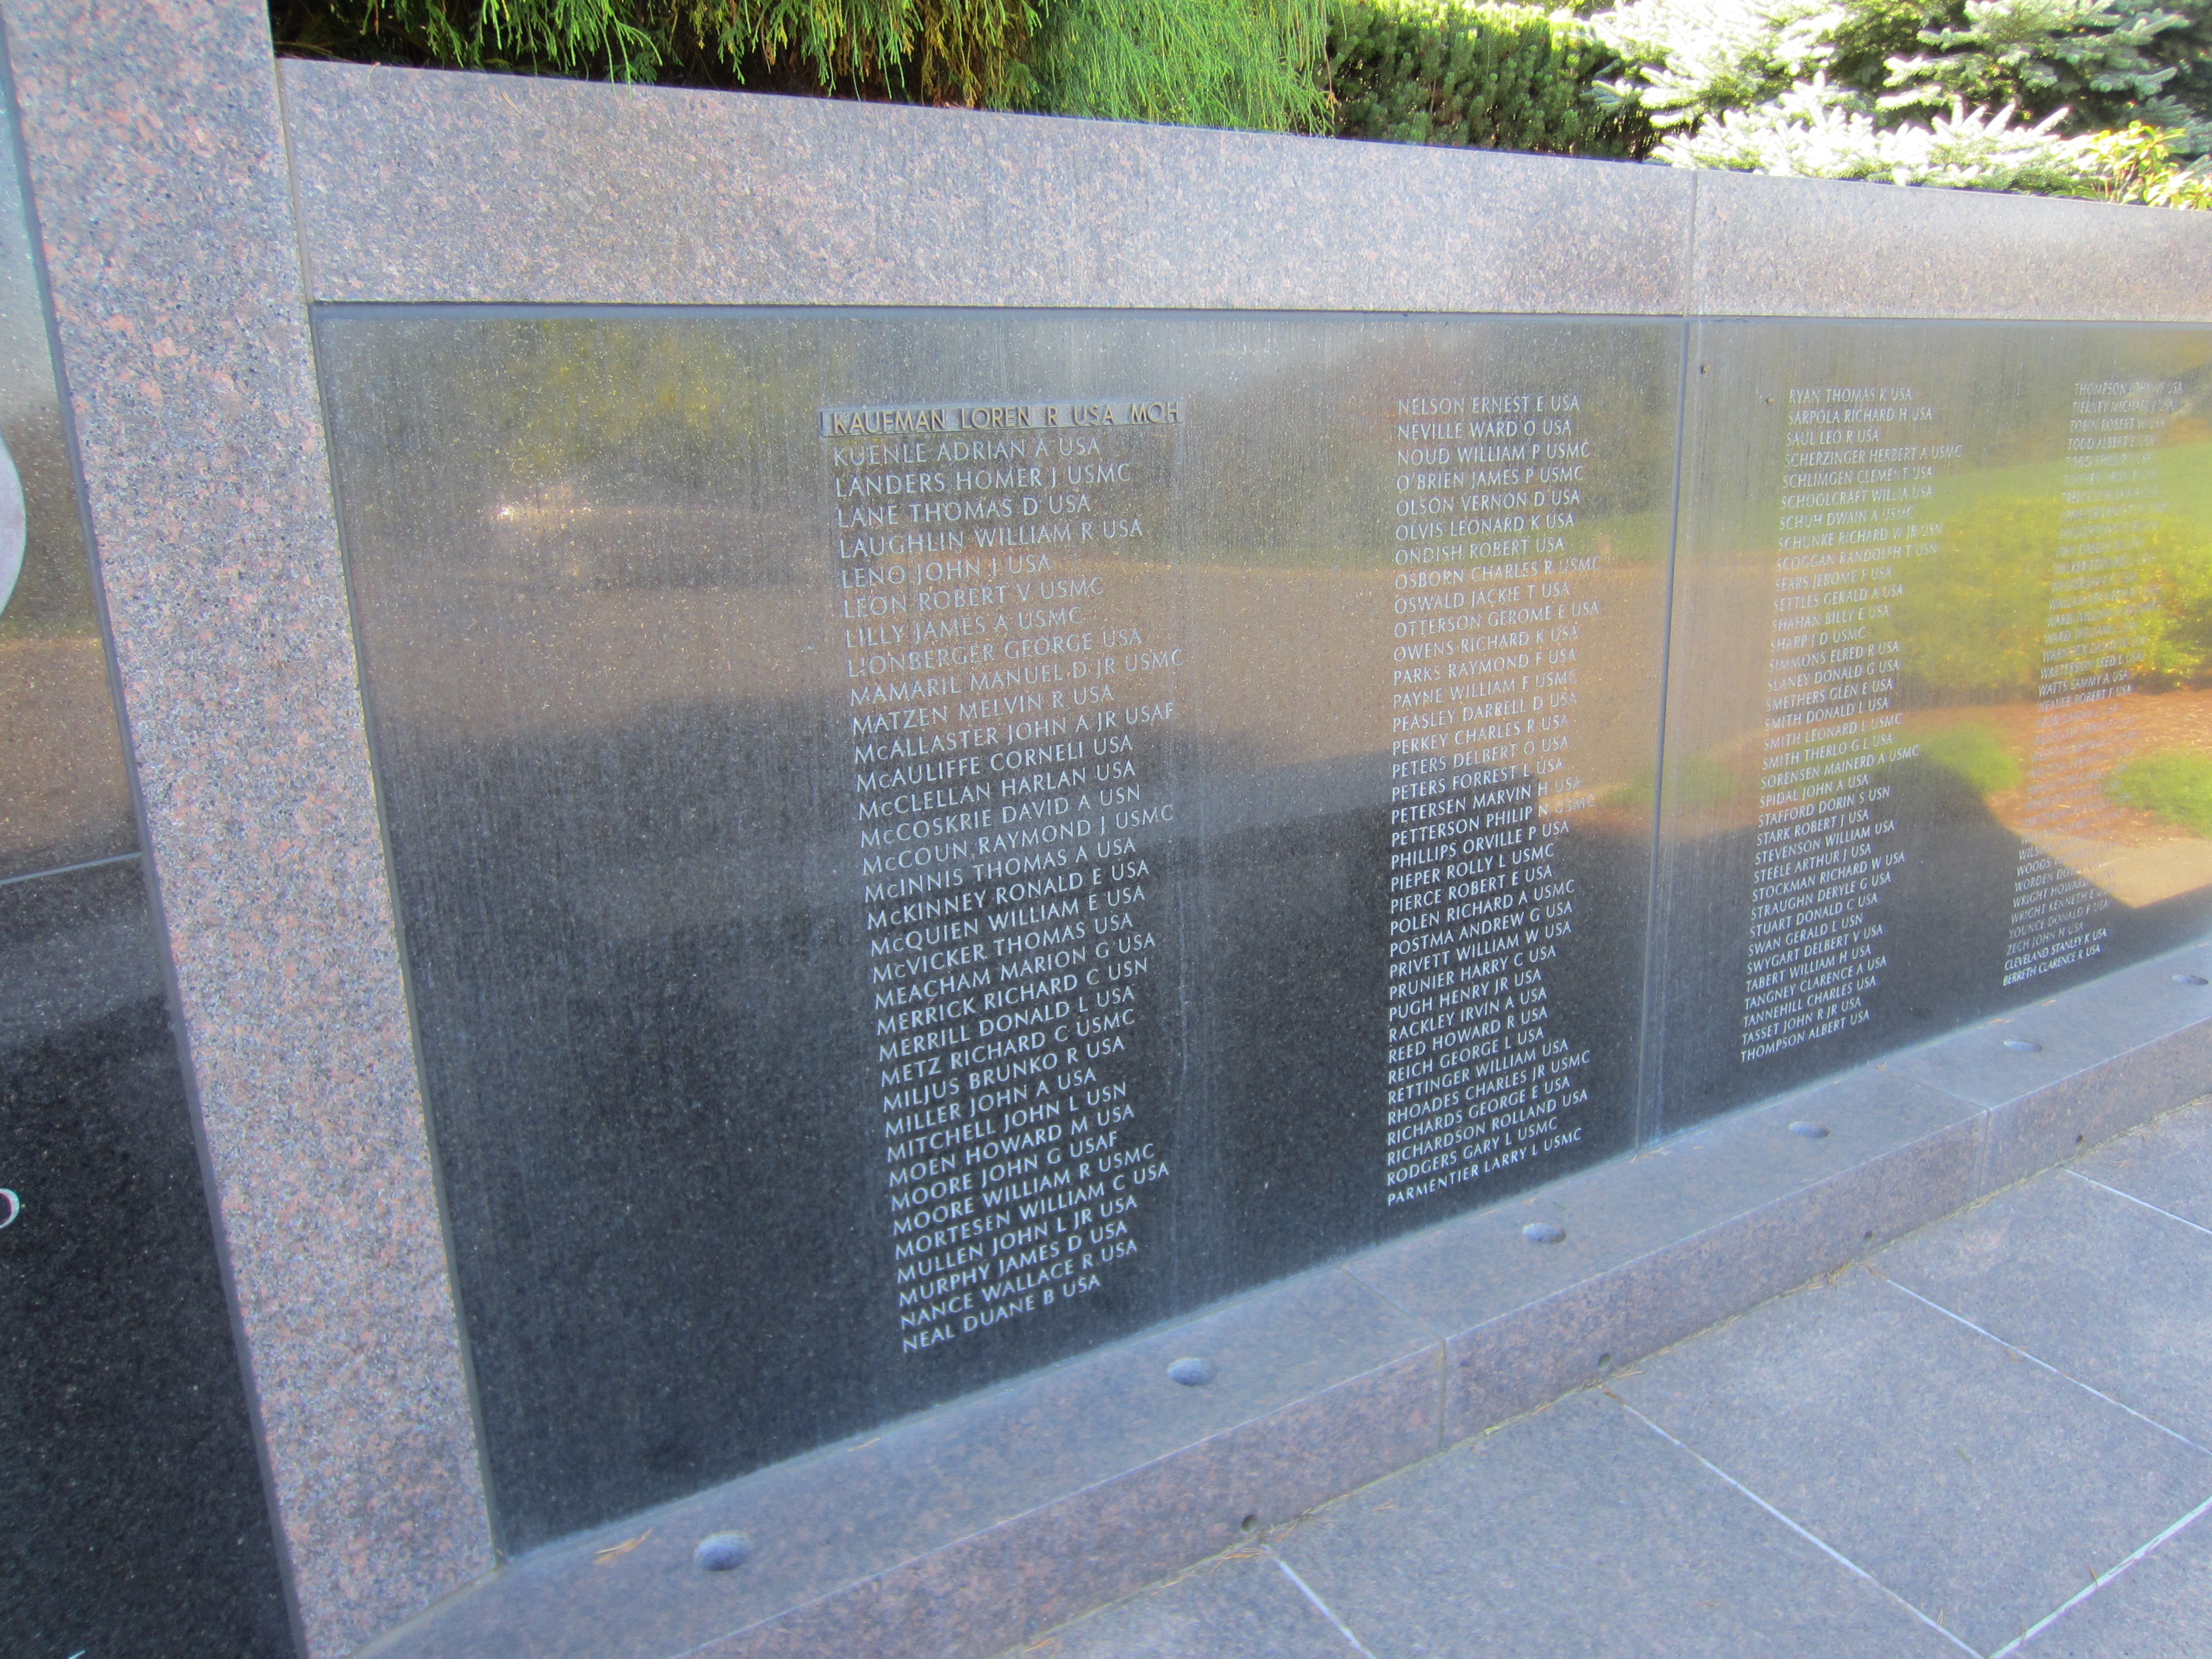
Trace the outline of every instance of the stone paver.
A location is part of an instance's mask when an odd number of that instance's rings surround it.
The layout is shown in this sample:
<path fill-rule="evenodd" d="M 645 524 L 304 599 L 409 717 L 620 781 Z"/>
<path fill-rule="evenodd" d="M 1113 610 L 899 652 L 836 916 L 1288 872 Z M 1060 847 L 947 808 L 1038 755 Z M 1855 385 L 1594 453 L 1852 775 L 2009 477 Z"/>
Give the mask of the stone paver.
<path fill-rule="evenodd" d="M 2061 1175 L 2023 1183 L 1966 1212 L 1929 1227 L 1873 1257 L 1875 1269 L 1905 1288 L 2191 1438 L 2200 1447 L 2212 1449 L 2212 1236 L 2091 1182 Z"/>
<path fill-rule="evenodd" d="M 1333 1503 L 1238 1552 L 1066 1626 L 1024 1650 L 1056 1659 L 1305 1659 L 1356 1652 L 1377 1659 L 1501 1653 L 1520 1659 L 1905 1659 L 1970 1653 L 1982 1659 L 2212 1659 L 2212 1105 L 2160 1120 L 1574 1395 Z"/>
<path fill-rule="evenodd" d="M 1279 1552 L 1378 1659 L 1484 1654 L 1626 1656 L 1656 1653 L 1726 1659 L 1764 1650 L 1814 1659 L 1850 1659 L 1874 1651 L 1905 1659 L 1954 1654 L 1956 1649 L 1899 1602 L 1755 1504 L 1601 1393 L 1584 1392 L 1332 1506 L 1276 1543 Z"/>

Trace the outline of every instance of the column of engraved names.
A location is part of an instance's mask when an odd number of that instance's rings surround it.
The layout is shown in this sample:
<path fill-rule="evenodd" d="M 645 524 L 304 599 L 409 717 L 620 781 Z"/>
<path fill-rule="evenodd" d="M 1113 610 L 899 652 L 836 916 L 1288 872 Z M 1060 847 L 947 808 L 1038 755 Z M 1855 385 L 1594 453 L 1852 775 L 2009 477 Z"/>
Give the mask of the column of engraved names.
<path fill-rule="evenodd" d="M 2078 382 L 2071 409 L 2058 537 L 2042 645 L 2026 827 L 2019 856 L 2002 982 L 2010 986 L 2100 954 L 2109 933 L 2102 920 L 2112 902 L 2109 895 L 2032 839 L 2037 832 L 2087 838 L 2105 811 L 2101 785 L 2127 744 L 2123 712 L 2154 599 L 2141 568 L 2149 518 L 2165 507 L 2151 453 L 2172 414 L 2183 406 L 2178 383 Z"/>
<path fill-rule="evenodd" d="M 890 1271 L 902 1352 L 917 1352 L 1097 1293 L 1142 1249 L 1138 1221 L 1169 1172 L 1156 1139 L 1165 1103 L 1133 1085 L 1133 1044 L 1149 1003 L 1162 898 L 1155 842 L 1174 816 L 1153 772 L 1156 735 L 1172 720 L 1180 647 L 1135 617 L 1130 557 L 1167 531 L 1161 512 L 1169 433 L 1184 416 L 1180 399 L 832 410 L 823 414 L 854 785 Z"/>
<path fill-rule="evenodd" d="M 1600 611 L 1591 580 L 1603 563 L 1582 531 L 1583 495 L 1596 458 L 1572 389 L 1528 390 L 1403 398 L 1395 404 L 1389 634 L 1392 666 L 1389 983 L 1384 1170 L 1386 1203 L 1400 1204 L 1559 1152 L 1581 1141 L 1589 1050 L 1553 1028 L 1551 981 L 1574 931 L 1575 879 L 1561 873 L 1557 855 L 1576 812 L 1593 799 L 1574 766 L 1581 624 Z"/>
<path fill-rule="evenodd" d="M 1903 854 L 1884 845 L 1895 830 L 1889 785 L 1874 781 L 1876 770 L 1906 757 L 1893 706 L 1903 644 L 1893 614 L 1916 562 L 1939 547 L 1942 525 L 1923 517 L 1942 465 L 1957 459 L 1959 447 L 1932 441 L 1940 415 L 1909 386 L 1796 386 L 1790 391 L 1777 535 L 1741 1053 L 1745 1063 L 1846 1030 L 1872 1018 L 1864 1003 L 1887 963 L 1878 907 Z"/>

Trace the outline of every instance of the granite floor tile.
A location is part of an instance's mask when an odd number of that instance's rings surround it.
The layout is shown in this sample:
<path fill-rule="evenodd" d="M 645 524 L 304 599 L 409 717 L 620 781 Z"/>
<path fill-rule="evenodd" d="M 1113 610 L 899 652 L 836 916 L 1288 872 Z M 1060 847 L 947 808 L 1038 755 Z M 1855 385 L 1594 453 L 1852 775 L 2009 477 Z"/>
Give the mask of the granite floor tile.
<path fill-rule="evenodd" d="M 2060 1616 L 2016 1649 L 2017 1659 L 2201 1659 L 2212 1651 L 2212 1516 L 2201 1516 Z"/>
<path fill-rule="evenodd" d="M 1623 1400 L 1984 1654 L 2002 1647 L 2212 1493 L 2212 1457 L 1855 1267 L 1658 1357 L 1612 1384 Z"/>
<path fill-rule="evenodd" d="M 2212 1229 L 2212 1106 L 2198 1105 L 2170 1114 L 2094 1151 L 2075 1164 L 2081 1174 L 2203 1227 Z"/>
<path fill-rule="evenodd" d="M 1002 1659 L 1353 1659 L 1359 1651 L 1268 1555 L 1257 1549 L 1213 1559 L 1002 1656 Z"/>
<path fill-rule="evenodd" d="M 1959 1647 L 1595 1391 L 1584 1391 L 1337 1502 L 1278 1539 L 1275 1548 L 1377 1659 L 1501 1655 L 1520 1659 L 1740 1659 L 1758 1654 L 1796 1659 L 1914 1659 L 1959 1654 Z"/>
<path fill-rule="evenodd" d="M 2212 1440 L 2212 1232 L 2202 1231 L 2061 1169 L 2002 1193 L 1988 1202 L 1923 1230 L 1873 1257 L 1877 1272 L 2209 1449 Z"/>

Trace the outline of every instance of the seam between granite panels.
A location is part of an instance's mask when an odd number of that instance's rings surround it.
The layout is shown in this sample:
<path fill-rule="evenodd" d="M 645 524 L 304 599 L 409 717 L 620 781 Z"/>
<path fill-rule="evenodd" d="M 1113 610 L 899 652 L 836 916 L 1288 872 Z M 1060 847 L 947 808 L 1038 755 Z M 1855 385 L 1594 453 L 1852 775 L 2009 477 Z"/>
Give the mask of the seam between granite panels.
<path fill-rule="evenodd" d="M 2094 1578 L 2093 1582 L 1990 1656 L 1990 1659 L 2007 1659 L 2074 1608 L 2131 1570 L 2137 1563 L 2212 1510 L 2212 1496 L 2138 1547 L 2118 1564 Z"/>
<path fill-rule="evenodd" d="M 1976 1322 L 1893 1279 L 1870 1262 L 1862 1264 L 1876 1279 L 2043 1370 L 2197 1450 L 2212 1455 L 2212 1448 L 2205 1447 L 2158 1419 L 2135 1408 L 2027 1349 L 2002 1337 Z"/>
<path fill-rule="evenodd" d="M 1438 1451 L 1449 1443 L 1446 1437 L 1447 1408 L 1449 1401 L 1449 1340 L 1433 1323 L 1376 1286 L 1358 1276 L 1350 1261 L 1337 1263 L 1330 1269 L 1407 1320 L 1428 1338 L 1437 1365 Z"/>
<path fill-rule="evenodd" d="M 2069 1169 L 2067 1174 L 2088 1184 L 2199 1232 L 2212 1236 L 2212 1230 L 2118 1188 L 2113 1187 L 2083 1174 L 2079 1170 Z"/>
<path fill-rule="evenodd" d="M 1610 1390 L 1604 1390 L 1607 1399 L 1658 1437 L 1682 1451 L 1723 1482 L 1838 1564 L 1905 1609 L 1917 1620 L 1943 1636 L 1954 1645 L 1979 1659 L 1978 1651 L 1925 1613 L 1922 1609 L 1792 1517 Z"/>
<path fill-rule="evenodd" d="M 1323 1616 L 1364 1659 L 1376 1659 L 1371 1651 L 1346 1623 L 1271 1546 L 1263 1546 L 1260 1553 L 1276 1565 L 1311 1606 L 1321 1613 Z"/>
<path fill-rule="evenodd" d="M 1666 879 L 1668 862 L 1663 823 L 1668 720 L 1666 691 L 1673 660 L 1675 607 L 1684 511 L 1683 482 L 1687 450 L 1691 369 L 1695 325 L 1690 309 L 1696 234 L 1697 174 L 1692 169 L 1677 366 L 1678 386 L 1673 431 L 1673 463 L 1657 669 L 1658 696 L 1653 719 L 1654 790 L 1645 905 L 1634 1097 L 1631 1108 L 1632 1146 L 1638 1150 L 1656 1146 L 1664 1137 L 1664 1000 L 1655 965 L 1664 961 L 1663 927 L 1673 903 L 1673 884 Z"/>

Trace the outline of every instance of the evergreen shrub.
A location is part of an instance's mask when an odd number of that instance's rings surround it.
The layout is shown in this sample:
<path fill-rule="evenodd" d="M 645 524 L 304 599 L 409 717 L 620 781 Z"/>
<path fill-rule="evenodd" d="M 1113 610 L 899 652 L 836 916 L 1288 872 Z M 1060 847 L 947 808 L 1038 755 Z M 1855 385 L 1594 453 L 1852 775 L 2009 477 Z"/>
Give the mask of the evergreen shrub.
<path fill-rule="evenodd" d="M 1318 80 L 1325 39 L 1324 0 L 1045 0 L 1036 57 L 1036 107 L 1054 114 L 1271 131 L 1307 131 L 1325 124 L 1326 99 Z"/>
<path fill-rule="evenodd" d="M 1037 16 L 1030 0 L 272 0 L 271 18 L 277 50 L 292 55 L 615 81 L 751 88 L 980 106 L 1013 106 L 1025 100 L 1032 85 L 1026 62 Z"/>
<path fill-rule="evenodd" d="M 1580 20 L 1524 5 L 1467 6 L 1447 0 L 1334 0 L 1328 27 L 1328 74 L 1340 137 L 1599 156 L 1640 156 L 1650 149 L 1655 136 L 1638 109 L 1600 107 L 1590 94 L 1595 82 L 1620 67 L 1614 55 Z"/>

